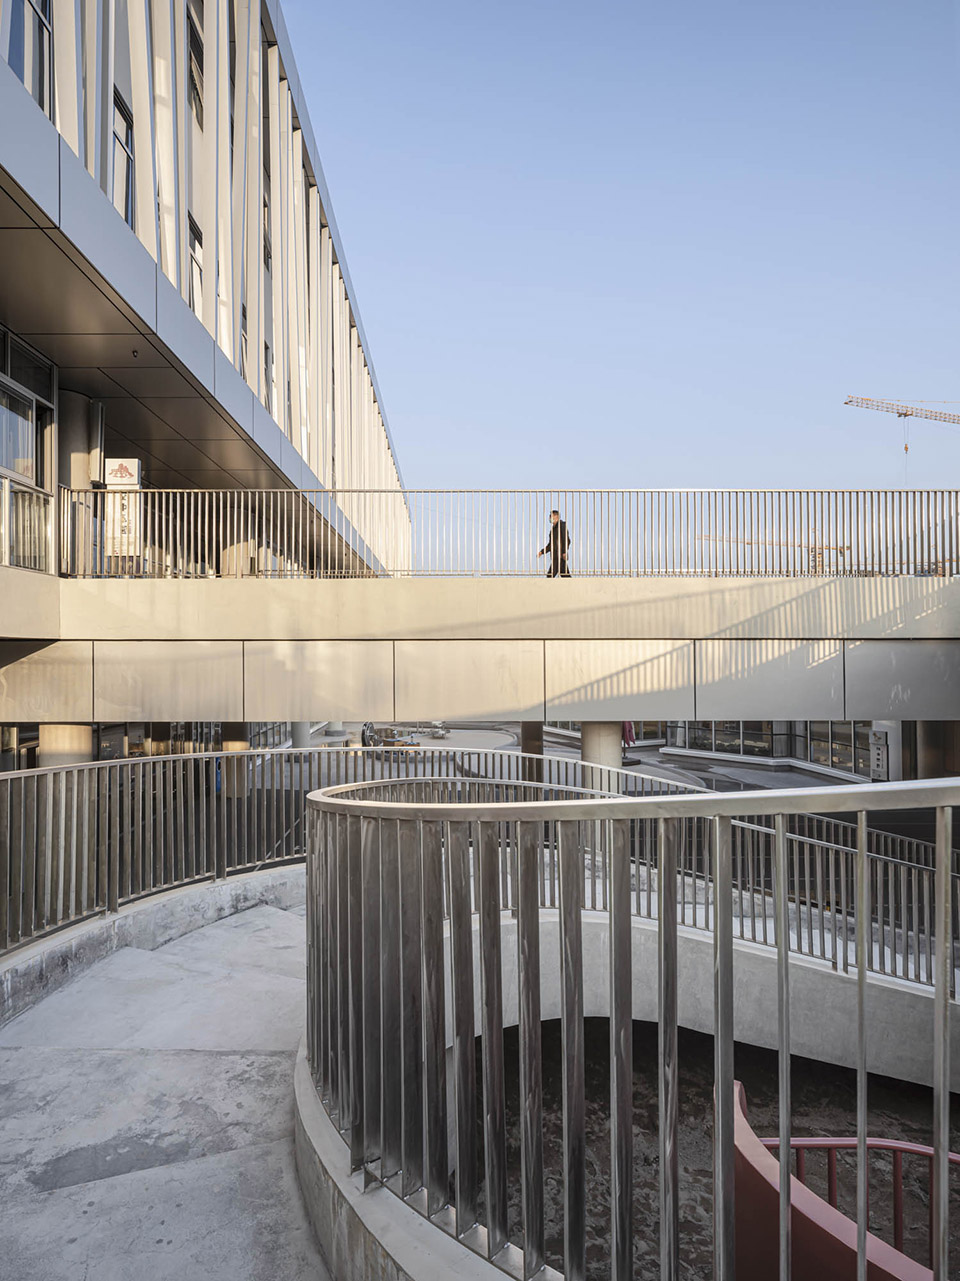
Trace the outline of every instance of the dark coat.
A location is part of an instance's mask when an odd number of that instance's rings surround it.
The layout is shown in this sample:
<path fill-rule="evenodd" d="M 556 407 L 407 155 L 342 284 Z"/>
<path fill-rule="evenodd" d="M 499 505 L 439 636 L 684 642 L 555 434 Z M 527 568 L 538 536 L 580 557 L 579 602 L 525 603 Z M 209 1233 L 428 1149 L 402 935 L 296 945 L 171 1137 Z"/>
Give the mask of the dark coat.
<path fill-rule="evenodd" d="M 567 555 L 570 543 L 570 537 L 566 523 L 563 519 L 559 519 L 556 524 L 552 524 L 547 544 L 542 549 L 543 554 L 549 554 L 551 558 L 551 574 L 554 576 L 567 573 Z"/>

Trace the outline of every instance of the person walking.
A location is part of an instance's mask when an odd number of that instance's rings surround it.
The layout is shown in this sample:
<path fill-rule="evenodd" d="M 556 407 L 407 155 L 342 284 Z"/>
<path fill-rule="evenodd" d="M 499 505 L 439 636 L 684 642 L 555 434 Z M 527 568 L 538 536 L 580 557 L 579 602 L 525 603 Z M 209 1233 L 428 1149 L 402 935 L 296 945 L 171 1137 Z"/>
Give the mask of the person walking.
<path fill-rule="evenodd" d="M 559 511 L 555 509 L 550 512 L 551 528 L 547 544 L 538 553 L 538 559 L 549 552 L 551 562 L 547 577 L 561 576 L 565 577 L 570 576 L 567 563 L 570 537 L 566 524 L 560 517 Z"/>

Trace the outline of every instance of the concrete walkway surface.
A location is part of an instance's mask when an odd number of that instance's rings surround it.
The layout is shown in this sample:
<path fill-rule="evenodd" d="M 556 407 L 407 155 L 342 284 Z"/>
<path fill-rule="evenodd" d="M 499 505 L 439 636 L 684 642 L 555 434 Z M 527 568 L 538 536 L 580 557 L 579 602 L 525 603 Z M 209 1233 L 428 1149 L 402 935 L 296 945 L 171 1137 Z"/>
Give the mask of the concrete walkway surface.
<path fill-rule="evenodd" d="M 293 1152 L 293 1068 L 304 1021 L 305 989 L 304 910 L 260 906 L 202 928 L 151 952 L 124 947 L 0 1030 L 0 1280 L 7 1281 L 329 1281 L 302 1205 Z"/>

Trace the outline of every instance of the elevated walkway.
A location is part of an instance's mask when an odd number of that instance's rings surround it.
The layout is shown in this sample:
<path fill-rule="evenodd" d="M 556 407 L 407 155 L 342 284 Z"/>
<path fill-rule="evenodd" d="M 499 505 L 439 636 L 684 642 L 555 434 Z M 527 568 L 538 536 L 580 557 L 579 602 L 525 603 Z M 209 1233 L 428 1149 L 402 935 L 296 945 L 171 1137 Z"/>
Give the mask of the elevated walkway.
<path fill-rule="evenodd" d="M 792 719 L 960 719 L 960 579 L 931 577 L 609 578 L 114 578 L 56 579 L 0 567 L 0 597 L 5 601 L 0 644 L 0 721 L 36 721 L 335 719 Z"/>

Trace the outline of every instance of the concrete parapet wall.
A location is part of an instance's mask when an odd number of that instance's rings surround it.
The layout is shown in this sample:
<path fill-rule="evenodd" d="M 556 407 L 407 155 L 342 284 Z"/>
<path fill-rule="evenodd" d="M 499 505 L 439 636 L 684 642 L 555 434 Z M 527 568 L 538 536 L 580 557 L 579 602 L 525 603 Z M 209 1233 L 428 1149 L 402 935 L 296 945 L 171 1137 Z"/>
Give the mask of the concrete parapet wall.
<path fill-rule="evenodd" d="M 491 1281 L 505 1274 L 436 1227 L 384 1187 L 364 1190 L 364 1175 L 351 1174 L 348 1148 L 325 1112 L 314 1087 L 302 1044 L 295 1071 L 295 1144 L 297 1171 L 307 1213 L 332 1276 L 339 1281 L 445 1281 L 453 1276 L 468 1281 Z"/>
<path fill-rule="evenodd" d="M 926 577 L 824 578 L 696 578 L 678 577 L 552 579 L 529 578 L 205 579 L 87 579 L 61 581 L 62 639 L 143 639 L 400 640 L 599 640 L 940 639 L 960 636 L 960 579 Z"/>
<path fill-rule="evenodd" d="M 0 963 L 0 1026 L 67 983 L 73 978 L 108 955 L 126 946 L 151 951 L 178 937 L 230 915 L 262 904 L 287 908 L 305 901 L 305 872 L 303 866 L 283 866 L 168 891 L 125 906 L 117 914 L 84 921 L 13 952 Z"/>

